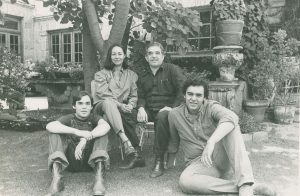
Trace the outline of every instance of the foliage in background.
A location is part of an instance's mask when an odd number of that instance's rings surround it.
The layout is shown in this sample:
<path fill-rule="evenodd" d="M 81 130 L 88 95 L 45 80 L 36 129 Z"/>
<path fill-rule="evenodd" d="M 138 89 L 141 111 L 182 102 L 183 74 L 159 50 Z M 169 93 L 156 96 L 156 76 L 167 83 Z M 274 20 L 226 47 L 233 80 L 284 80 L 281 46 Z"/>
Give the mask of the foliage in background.
<path fill-rule="evenodd" d="M 297 39 L 293 38 L 288 38 L 287 33 L 285 30 L 280 29 L 276 32 L 275 32 L 273 36 L 272 35 L 271 43 L 273 47 L 273 52 L 280 57 L 289 57 L 297 55 L 299 55 L 299 50 L 298 46 Z"/>
<path fill-rule="evenodd" d="M 252 94 L 251 95 L 252 99 L 257 100 L 269 100 L 269 102 L 273 101 L 275 88 L 274 83 L 274 77 L 275 75 L 275 78 L 278 73 L 278 59 L 277 61 L 278 56 L 277 56 L 273 53 L 272 48 L 269 44 L 267 39 L 263 38 L 262 38 L 258 44 L 260 44 L 258 46 L 260 53 L 256 54 L 258 59 L 260 59 L 260 61 L 258 61 L 252 66 L 250 71 L 247 74 L 247 81 Z"/>
<path fill-rule="evenodd" d="M 228 20 L 244 20 L 244 18 L 246 14 L 246 8 L 245 4 L 243 0 L 212 0 L 210 3 L 213 8 L 213 13 L 214 19 L 215 21 Z"/>
<path fill-rule="evenodd" d="M 152 40 L 171 46 L 175 45 L 181 55 L 188 51 L 192 49 L 187 41 L 188 37 L 194 36 L 199 34 L 200 27 L 202 24 L 200 21 L 199 13 L 195 10 L 184 8 L 181 4 L 177 3 L 158 0 L 153 3 L 149 1 L 145 1 L 139 0 L 132 4 L 132 15 L 142 20 L 142 28 L 152 35 L 151 36 Z M 145 35 L 141 34 L 140 30 L 133 30 L 129 40 L 143 40 Z"/>
<path fill-rule="evenodd" d="M 74 64 L 69 62 L 67 63 L 62 64 L 58 64 L 56 59 L 52 56 L 49 57 L 49 58 L 44 61 L 38 61 L 35 63 L 34 70 L 40 73 L 43 77 L 44 78 L 48 78 L 52 79 L 56 77 L 55 74 L 56 73 L 67 73 L 68 75 L 68 77 L 70 77 L 74 79 L 83 79 L 83 69 L 82 64 Z"/>
<path fill-rule="evenodd" d="M 12 130 L 26 132 L 31 132 L 36 131 L 45 130 L 46 124 L 50 122 L 56 120 L 60 117 L 64 115 L 72 113 L 72 111 L 63 110 L 55 109 L 50 109 L 46 110 L 28 111 L 23 111 L 19 113 L 22 117 L 21 119 L 17 119 L 13 120 L 9 119 L 0 119 L 0 128 L 6 130 Z"/>
<path fill-rule="evenodd" d="M 299 55 L 299 50 L 297 44 L 297 40 L 293 38 L 287 38 L 287 33 L 283 30 L 278 30 L 278 33 L 276 31 L 269 41 L 265 39 L 261 39 L 261 42 L 258 44 L 260 53 L 257 54 L 257 56 L 260 61 L 257 61 L 251 69 L 248 74 L 248 82 L 252 91 L 252 98 L 257 99 L 269 99 L 269 102 L 273 100 L 275 95 L 275 101 L 285 105 L 291 101 L 291 96 L 293 89 L 285 90 L 284 88 L 290 81 L 294 81 L 300 78 L 299 69 L 294 69 L 292 64 L 288 63 L 287 59 L 293 56 Z"/>
<path fill-rule="evenodd" d="M 0 47 L 0 99 L 3 100 L 7 100 L 7 101 L 12 107 L 13 108 L 23 107 L 23 100 L 25 91 L 27 88 L 28 83 L 26 79 L 27 74 L 30 70 L 21 63 L 21 58 L 6 48 Z"/>
<path fill-rule="evenodd" d="M 243 48 L 242 52 L 244 55 L 244 63 L 236 73 L 238 77 L 246 81 L 248 80 L 249 71 L 261 60 L 260 55 L 265 49 L 268 45 L 268 37 L 270 33 L 266 19 L 265 11 L 267 7 L 266 3 L 260 0 L 245 0 L 246 8 L 246 14 L 244 22 L 245 24 L 243 30 L 242 39 L 241 43 Z"/>
<path fill-rule="evenodd" d="M 239 122 L 240 128 L 242 133 L 249 133 L 254 132 L 263 131 L 263 129 L 261 125 L 257 122 L 253 116 L 243 111 L 242 111 L 240 115 L 239 116 Z"/>
<path fill-rule="evenodd" d="M 195 67 L 194 67 L 190 70 L 189 71 L 186 67 L 184 68 L 183 69 L 183 73 L 186 77 L 187 78 L 195 79 L 200 80 L 202 80 L 208 82 L 209 80 L 209 78 L 211 74 L 212 73 L 206 70 L 204 70 L 201 72 Z"/>
<path fill-rule="evenodd" d="M 273 75 L 275 86 L 275 97 L 274 104 L 281 104 L 286 105 L 296 100 L 292 100 L 293 96 L 292 96 L 294 89 L 290 87 L 292 82 L 298 82 L 300 77 L 300 68 L 297 64 L 295 68 L 293 64 L 291 64 L 287 59 L 296 57 L 299 58 L 300 54 L 299 53 L 299 49 L 297 44 L 297 40 L 294 38 L 288 38 L 285 30 L 279 29 L 272 37 L 271 41 L 273 54 L 277 56 L 276 61 L 277 59 L 277 69 L 278 69 L 277 73 Z M 299 91 L 299 86 L 298 89 Z"/>
<path fill-rule="evenodd" d="M 282 27 L 287 33 L 289 37 L 293 37 L 298 39 L 299 41 L 300 39 L 300 1 L 298 0 L 286 0 L 285 2 L 285 6 L 283 9 L 283 14 L 281 20 L 283 23 Z"/>

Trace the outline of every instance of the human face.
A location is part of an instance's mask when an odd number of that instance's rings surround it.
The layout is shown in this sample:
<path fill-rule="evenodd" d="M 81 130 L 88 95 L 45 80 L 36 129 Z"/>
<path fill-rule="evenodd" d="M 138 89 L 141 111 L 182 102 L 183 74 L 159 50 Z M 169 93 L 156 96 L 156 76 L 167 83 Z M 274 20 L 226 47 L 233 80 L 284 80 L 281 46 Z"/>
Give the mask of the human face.
<path fill-rule="evenodd" d="M 125 58 L 125 55 L 122 48 L 118 46 L 114 46 L 116 47 L 113 47 L 111 55 L 111 59 L 113 63 L 117 66 L 121 66 Z"/>
<path fill-rule="evenodd" d="M 74 105 L 73 108 L 75 109 L 75 113 L 76 117 L 80 119 L 84 119 L 88 118 L 88 117 L 90 114 L 92 109 L 91 100 L 89 96 L 87 95 L 83 96 L 80 100 L 76 101 L 75 107 Z"/>
<path fill-rule="evenodd" d="M 204 99 L 204 87 L 202 86 L 191 86 L 187 88 L 185 96 L 184 95 L 186 105 L 188 110 L 191 114 L 197 114 L 200 108 L 203 103 Z"/>
<path fill-rule="evenodd" d="M 164 59 L 164 55 L 160 47 L 158 46 L 152 46 L 148 48 L 147 52 L 146 57 L 145 57 L 150 66 L 150 67 L 155 68 L 159 68 L 162 64 Z"/>

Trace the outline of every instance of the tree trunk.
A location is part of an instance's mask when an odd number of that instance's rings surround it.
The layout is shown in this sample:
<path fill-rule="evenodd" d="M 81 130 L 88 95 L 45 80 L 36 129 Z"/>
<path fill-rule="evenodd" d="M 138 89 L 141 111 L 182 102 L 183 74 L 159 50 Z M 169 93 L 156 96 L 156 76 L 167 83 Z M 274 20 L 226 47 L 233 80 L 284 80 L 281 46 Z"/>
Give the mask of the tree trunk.
<path fill-rule="evenodd" d="M 102 65 L 105 60 L 107 53 L 108 49 L 112 44 L 117 43 L 121 43 L 126 26 L 129 12 L 130 2 L 129 0 L 116 0 L 115 15 L 113 21 L 112 27 L 108 41 L 104 41 L 101 32 L 98 21 L 95 5 L 92 0 L 82 0 L 83 8 L 85 14 L 85 18 L 83 22 L 83 31 L 82 29 L 83 37 L 83 63 L 84 75 L 85 89 L 90 92 L 90 83 L 93 79 L 96 71 L 103 67 Z M 99 65 L 96 51 L 98 51 L 101 59 L 100 65 Z M 97 69 L 97 64 L 99 66 Z"/>
<path fill-rule="evenodd" d="M 83 39 L 83 66 L 84 78 L 84 82 L 85 90 L 89 92 L 91 92 L 91 82 L 94 78 L 94 74 L 98 71 L 100 66 L 99 65 L 97 57 L 97 51 L 95 47 L 91 38 L 91 33 L 88 27 L 88 23 L 85 17 L 83 19 L 83 27 L 82 31 Z"/>
<path fill-rule="evenodd" d="M 101 55 L 103 53 L 103 49 L 104 41 L 102 36 L 101 31 L 98 20 L 98 18 L 96 10 L 95 5 L 92 1 L 93 0 L 82 0 L 82 2 L 84 13 L 88 22 L 88 27 L 91 33 L 91 38 L 93 41 L 94 45 Z"/>
<path fill-rule="evenodd" d="M 126 27 L 124 33 L 122 40 L 122 46 L 125 48 L 127 48 L 127 44 L 128 45 L 130 30 L 132 29 L 130 29 L 132 24 L 133 16 L 130 16 L 128 19 Z"/>

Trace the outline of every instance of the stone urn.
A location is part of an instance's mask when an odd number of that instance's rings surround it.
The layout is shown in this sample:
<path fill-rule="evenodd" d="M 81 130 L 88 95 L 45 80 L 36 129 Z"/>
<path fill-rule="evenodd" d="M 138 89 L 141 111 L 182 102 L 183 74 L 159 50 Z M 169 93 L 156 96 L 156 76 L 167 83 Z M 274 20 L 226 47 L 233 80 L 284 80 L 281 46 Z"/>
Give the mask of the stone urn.
<path fill-rule="evenodd" d="M 239 46 L 218 46 L 213 48 L 215 52 L 215 53 L 212 60 L 213 65 L 218 67 L 220 75 L 220 80 L 223 81 L 231 81 L 235 80 L 235 71 L 242 65 L 243 61 L 243 54 L 238 52 L 243 48 Z"/>

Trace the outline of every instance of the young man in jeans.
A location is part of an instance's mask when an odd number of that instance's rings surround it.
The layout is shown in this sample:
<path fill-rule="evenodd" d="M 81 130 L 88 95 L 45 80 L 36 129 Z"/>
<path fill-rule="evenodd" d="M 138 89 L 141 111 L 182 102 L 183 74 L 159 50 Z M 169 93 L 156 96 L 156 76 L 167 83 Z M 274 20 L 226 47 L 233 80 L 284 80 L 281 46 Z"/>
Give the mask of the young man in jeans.
<path fill-rule="evenodd" d="M 185 156 L 186 166 L 180 177 L 179 182 L 180 187 L 183 192 L 189 194 L 209 194 L 232 193 L 237 193 L 241 196 L 253 196 L 253 190 L 260 195 L 276 196 L 276 192 L 268 186 L 254 183 L 252 167 L 246 151 L 238 122 L 238 117 L 235 113 L 219 104 L 218 102 L 211 100 L 207 100 L 208 96 L 208 87 L 204 81 L 188 79 L 183 85 L 183 91 L 185 103 L 172 110 L 169 114 L 170 142 L 168 147 L 169 157 L 173 157 L 177 151 L 180 141 Z M 222 178 L 223 174 L 227 172 L 231 168 L 233 168 L 234 178 L 230 180 Z"/>
<path fill-rule="evenodd" d="M 109 124 L 100 116 L 96 116 L 91 113 L 92 109 L 92 100 L 89 94 L 84 91 L 79 92 L 79 96 L 73 97 L 73 103 L 72 103 L 75 113 L 63 116 L 57 120 L 47 124 L 46 129 L 50 132 L 49 137 L 49 154 L 48 163 L 49 169 L 52 173 L 53 177 L 50 189 L 50 194 L 55 195 L 64 189 L 64 185 L 62 179 L 62 171 L 66 169 L 73 172 L 84 171 L 88 171 L 94 169 L 95 173 L 95 180 L 93 190 L 93 195 L 105 195 L 104 179 L 103 178 L 105 165 L 109 159 L 107 152 L 108 137 L 107 134 L 110 129 Z"/>

